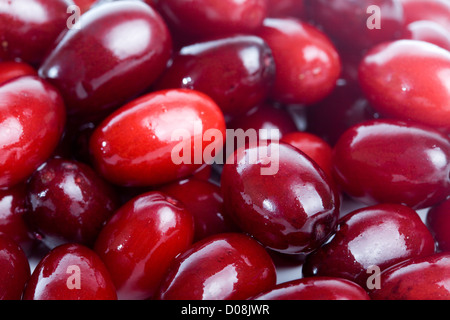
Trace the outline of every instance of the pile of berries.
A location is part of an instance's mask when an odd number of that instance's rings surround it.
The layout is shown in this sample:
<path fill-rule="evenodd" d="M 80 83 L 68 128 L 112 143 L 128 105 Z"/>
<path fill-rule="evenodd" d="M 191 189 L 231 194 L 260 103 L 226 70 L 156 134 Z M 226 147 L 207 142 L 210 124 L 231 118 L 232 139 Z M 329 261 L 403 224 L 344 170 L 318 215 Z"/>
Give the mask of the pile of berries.
<path fill-rule="evenodd" d="M 446 0 L 95 0 L 0 0 L 0 299 L 20 300 L 402 300 L 450 299 L 450 1 Z M 288 278 L 282 276 L 286 266 L 290 266 Z"/>

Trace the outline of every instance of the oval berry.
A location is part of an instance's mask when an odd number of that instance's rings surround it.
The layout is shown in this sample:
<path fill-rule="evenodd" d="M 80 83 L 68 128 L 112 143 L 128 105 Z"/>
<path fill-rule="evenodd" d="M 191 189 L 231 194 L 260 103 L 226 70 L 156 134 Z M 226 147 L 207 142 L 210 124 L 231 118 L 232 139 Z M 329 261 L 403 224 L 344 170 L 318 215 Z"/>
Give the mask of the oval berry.
<path fill-rule="evenodd" d="M 0 173 L 0 188 L 10 187 L 27 179 L 55 150 L 61 138 L 65 123 L 65 107 L 60 95 L 51 85 L 35 76 L 23 76 L 7 82 L 0 86 Z"/>
<path fill-rule="evenodd" d="M 118 197 L 112 187 L 104 181 L 87 165 L 76 161 L 58 158 L 52 158 L 34 172 L 27 183 L 28 191 L 27 198 L 29 209 L 25 216 L 30 227 L 39 235 L 39 239 L 49 248 L 53 248 L 64 243 L 78 243 L 91 247 L 94 243 L 96 238 L 105 223 L 119 206 Z"/>
<path fill-rule="evenodd" d="M 439 251 L 450 251 L 450 235 L 448 232 L 450 225 L 450 198 L 436 205 L 429 210 L 426 217 L 426 223 L 433 236 L 435 240 Z"/>
<path fill-rule="evenodd" d="M 334 149 L 333 162 L 333 174 L 336 181 L 348 195 L 368 205 L 383 203 L 397 203 L 404 204 L 416 210 L 429 207 L 443 200 L 448 196 L 450 188 L 450 141 L 439 132 L 428 127 L 414 123 L 394 120 L 374 120 L 357 125 L 349 129 L 341 136 Z"/>
<path fill-rule="evenodd" d="M 0 300 L 21 300 L 24 288 L 30 276 L 30 267 L 27 256 L 19 245 L 9 237 L 0 233 Z"/>
<path fill-rule="evenodd" d="M 450 300 L 450 291 L 448 286 L 442 285 L 450 281 L 450 257 L 449 253 L 438 253 L 430 256 L 414 258 L 405 261 L 395 265 L 381 272 L 379 288 L 376 288 L 370 292 L 371 299 L 376 300 Z"/>
<path fill-rule="evenodd" d="M 322 170 L 312 160 L 299 150 L 287 144 L 274 142 L 258 145 L 252 144 L 247 147 L 238 149 L 227 161 L 223 168 L 221 181 L 225 210 L 243 231 L 253 236 L 265 246 L 275 251 L 290 254 L 307 253 L 317 248 L 330 237 L 335 230 L 339 214 L 339 195 Z"/>
<path fill-rule="evenodd" d="M 171 37 L 166 25 L 158 13 L 147 5 L 138 1 L 119 1 L 106 4 L 93 8 L 82 15 L 79 21 L 79 28 L 75 28 L 66 33 L 54 46 L 39 68 L 39 75 L 50 82 L 58 88 L 63 96 L 67 106 L 69 114 L 94 114 L 117 107 L 145 91 L 157 78 L 164 71 L 172 50 Z"/>
<path fill-rule="evenodd" d="M 308 278 L 303 278 L 282 283 L 279 284 L 269 291 L 256 296 L 253 300 L 328 300 L 370 300 L 368 293 L 359 285 L 346 279 L 329 277 L 310 277 Z"/>
<path fill-rule="evenodd" d="M 116 184 L 130 186 L 146 186 L 163 184 L 187 177 L 204 164 L 207 159 L 203 155 L 209 155 L 208 150 L 221 152 L 225 135 L 225 122 L 222 111 L 213 100 L 202 93 L 187 89 L 173 89 L 150 93 L 139 98 L 120 108 L 104 120 L 91 136 L 90 147 L 95 167 L 106 179 Z M 218 140 L 204 142 L 208 133 L 218 134 Z"/>
<path fill-rule="evenodd" d="M 24 300 L 116 300 L 117 296 L 115 288 L 107 269 L 97 254 L 90 249 L 79 244 L 64 244 L 53 249 L 42 258 L 34 270 L 29 281 L 26 286 L 23 297 Z"/>
<path fill-rule="evenodd" d="M 338 52 L 328 36 L 313 26 L 294 18 L 267 18 L 257 35 L 264 39 L 271 49 L 275 60 L 276 72 L 274 88 L 271 95 L 273 99 L 286 104 L 313 104 L 325 98 L 334 88 L 341 72 L 341 64 Z"/>
<path fill-rule="evenodd" d="M 367 280 L 372 275 L 370 267 L 377 266 L 381 271 L 395 264 L 410 258 L 430 255 L 434 253 L 434 241 L 430 232 L 415 211 L 405 206 L 393 204 L 381 204 L 356 210 L 346 215 L 340 219 L 336 233 L 332 240 L 314 252 L 307 256 L 303 268 L 303 275 L 308 276 L 316 275 L 343 278 L 353 281 L 366 288 Z"/>
<path fill-rule="evenodd" d="M 159 1 L 155 4 L 175 33 L 179 33 L 199 38 L 232 34 L 237 33 L 251 33 L 259 28 L 267 14 L 267 4 L 266 0 L 225 0 L 219 1 L 197 0 L 187 2 L 183 0 L 167 0 L 163 1 Z"/>
<path fill-rule="evenodd" d="M 276 271 L 271 257 L 259 243 L 244 234 L 236 233 L 226 233 L 209 237 L 196 243 L 173 261 L 165 276 L 155 297 L 159 300 L 245 300 L 276 285 Z"/>
<path fill-rule="evenodd" d="M 160 79 L 156 87 L 158 89 L 180 88 L 193 89 L 203 92 L 212 98 L 219 106 L 226 116 L 235 116 L 243 113 L 266 99 L 274 80 L 275 72 L 275 66 L 271 51 L 263 40 L 255 36 L 235 36 L 200 42 L 182 47 L 173 58 L 169 67 Z"/>
<path fill-rule="evenodd" d="M 70 0 L 56 0 L 52 1 L 42 0 L 26 0 L 18 1 L 0 0 L 0 24 L 2 28 L 0 35 L 0 60 L 19 60 L 37 66 L 41 63 L 48 51 L 61 33 L 67 30 L 67 21 L 70 15 L 67 12 L 68 7 L 74 3 Z"/>
<path fill-rule="evenodd" d="M 415 121 L 450 132 L 450 89 L 448 82 L 450 71 L 450 52 L 433 44 L 427 42 L 414 40 L 399 40 L 393 42 L 385 43 L 371 49 L 364 58 L 359 67 L 359 82 L 363 91 L 374 109 L 387 117 Z"/>
<path fill-rule="evenodd" d="M 193 217 L 180 202 L 159 192 L 148 192 L 132 199 L 122 206 L 107 223 L 100 233 L 95 244 L 95 250 L 105 263 L 111 275 L 117 290 L 118 298 L 126 300 L 147 299 L 152 297 L 172 260 L 179 254 L 185 251 L 192 244 L 194 233 L 194 226 Z"/>

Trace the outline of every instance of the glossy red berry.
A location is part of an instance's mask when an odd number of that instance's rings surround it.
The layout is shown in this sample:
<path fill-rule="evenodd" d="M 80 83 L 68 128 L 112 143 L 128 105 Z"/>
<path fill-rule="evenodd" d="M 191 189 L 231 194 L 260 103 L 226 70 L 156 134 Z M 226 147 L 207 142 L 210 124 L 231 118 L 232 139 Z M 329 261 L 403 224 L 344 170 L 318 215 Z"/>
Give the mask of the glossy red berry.
<path fill-rule="evenodd" d="M 155 92 L 142 96 L 119 109 L 104 120 L 95 130 L 90 141 L 90 148 L 93 158 L 94 166 L 106 179 L 118 185 L 131 186 L 153 186 L 171 182 L 187 177 L 204 164 L 208 155 L 214 156 L 214 150 L 221 152 L 226 134 L 225 129 L 225 122 L 222 111 L 213 100 L 202 93 L 188 89 L 170 89 Z M 209 133 L 218 134 L 217 140 L 210 141 L 206 135 Z"/>
<path fill-rule="evenodd" d="M 219 106 L 226 116 L 230 117 L 245 113 L 249 109 L 265 101 L 267 97 L 275 78 L 275 65 L 270 48 L 261 38 L 254 36 L 243 36 L 239 35 L 200 42 L 185 46 L 178 51 L 173 58 L 169 67 L 158 82 L 155 89 L 183 88 L 199 90 L 211 97 Z"/>
<path fill-rule="evenodd" d="M 94 172 L 91 167 L 77 161 L 58 158 L 54 158 L 49 160 L 32 175 L 27 184 L 27 199 L 29 206 L 29 210 L 25 216 L 28 223 L 39 238 L 48 248 L 53 248 L 64 243 L 78 243 L 91 247 L 94 243 L 98 234 L 105 223 L 119 206 L 118 196 L 112 187 Z"/>
<path fill-rule="evenodd" d="M 404 21 L 404 14 L 402 4 L 397 0 L 361 0 L 357 1 L 349 0 L 336 0 L 332 1 L 324 0 L 306 0 L 307 13 L 314 23 L 322 29 L 341 47 L 352 48 L 359 51 L 370 48 L 373 46 L 382 42 L 398 39 L 402 36 L 401 32 Z"/>
<path fill-rule="evenodd" d="M 252 297 L 273 287 L 276 283 L 276 271 L 271 257 L 260 244 L 250 237 L 239 233 L 227 233 L 210 237 L 198 242 L 174 260 L 167 272 L 157 292 L 155 298 L 159 300 L 244 300 Z"/>
<path fill-rule="evenodd" d="M 342 278 L 324 277 L 311 277 L 307 278 L 302 278 L 279 284 L 272 289 L 253 298 L 253 300 L 285 300 L 325 300 L 329 301 L 334 300 L 370 300 L 368 293 L 359 285 L 351 281 Z"/>
<path fill-rule="evenodd" d="M 8 189 L 0 190 L 0 232 L 6 235 L 19 244 L 26 254 L 30 254 L 35 242 L 31 230 L 24 217 L 28 209 L 26 200 L 27 196 L 27 191 L 25 182 Z"/>
<path fill-rule="evenodd" d="M 39 75 L 53 84 L 59 89 L 65 100 L 69 114 L 94 114 L 117 107 L 145 91 L 157 78 L 164 70 L 171 54 L 171 36 L 164 22 L 157 12 L 147 5 L 137 1 L 118 1 L 95 7 L 82 15 L 79 21 L 79 28 L 75 28 L 66 33 L 51 50 L 39 69 Z"/>
<path fill-rule="evenodd" d="M 450 226 L 450 198 L 436 205 L 429 210 L 426 217 L 426 223 L 429 229 L 432 233 L 437 245 L 437 249 L 440 251 L 450 251 L 450 236 L 448 231 Z"/>
<path fill-rule="evenodd" d="M 270 142 L 265 144 L 251 145 L 245 148 L 238 149 L 235 154 L 229 157 L 223 169 L 221 182 L 225 208 L 239 227 L 245 232 L 252 235 L 265 246 L 275 251 L 290 254 L 308 253 L 316 249 L 322 244 L 334 233 L 339 214 L 339 204 L 340 200 L 337 192 L 324 173 L 319 167 L 299 150 L 287 144 L 274 142 Z"/>
<path fill-rule="evenodd" d="M 238 231 L 238 229 L 223 208 L 223 198 L 221 193 L 220 186 L 208 181 L 201 180 L 197 178 L 189 178 L 189 179 L 178 181 L 158 188 L 158 190 L 182 202 L 188 211 L 193 215 L 195 228 L 194 242 L 198 241 L 212 235 L 229 232 Z"/>
<path fill-rule="evenodd" d="M 341 73 L 341 64 L 338 52 L 328 36 L 313 26 L 295 18 L 269 18 L 264 20 L 263 26 L 257 34 L 264 39 L 271 49 L 275 60 L 276 72 L 275 85 L 271 96 L 274 100 L 288 104 L 304 104 L 308 105 L 319 102 L 332 92 Z"/>
<path fill-rule="evenodd" d="M 107 266 L 116 287 L 119 299 L 130 300 L 151 298 L 170 264 L 175 257 L 186 250 L 192 244 L 194 233 L 194 222 L 191 213 L 178 201 L 159 192 L 149 192 L 134 198 L 121 207 L 108 222 L 99 234 L 95 246 L 95 250 Z"/>
<path fill-rule="evenodd" d="M 65 123 L 65 108 L 60 95 L 54 88 L 45 81 L 35 76 L 23 76 L 7 82 L 0 86 L 0 173 L 0 188 L 11 187 L 27 179 L 55 150 L 61 138 Z"/>
<path fill-rule="evenodd" d="M 442 284 L 448 283 L 450 276 L 450 257 L 449 253 L 439 253 L 429 256 L 410 259 L 395 265 L 385 270 L 379 275 L 380 281 L 379 287 L 370 292 L 371 299 L 376 300 L 446 300 L 450 299 L 450 291 L 448 286 Z"/>
<path fill-rule="evenodd" d="M 199 38 L 226 35 L 237 33 L 252 33 L 260 27 L 267 14 L 267 4 L 266 0 L 225 0 L 219 1 L 197 0 L 187 2 L 183 0 L 166 0 L 155 3 L 158 9 L 167 21 L 174 33 L 178 33 Z"/>
<path fill-rule="evenodd" d="M 19 245 L 9 237 L 0 233 L 0 300 L 21 300 L 24 288 L 30 276 L 30 267 L 27 256 Z"/>
<path fill-rule="evenodd" d="M 381 203 L 397 203 L 404 204 L 415 209 L 421 209 L 429 207 L 443 200 L 448 196 L 450 187 L 450 143 L 447 137 L 434 129 L 414 123 L 395 120 L 375 120 L 362 123 L 349 129 L 341 136 L 334 149 L 333 162 L 333 174 L 336 181 L 347 194 L 361 202 L 370 205 Z"/>
<path fill-rule="evenodd" d="M 399 262 L 415 257 L 427 256 L 433 254 L 435 249 L 433 237 L 417 213 L 409 207 L 393 204 L 382 204 L 355 210 L 340 219 L 336 233 L 332 240 L 308 256 L 303 266 L 303 275 L 308 276 L 325 276 L 343 278 L 356 282 L 367 290 L 367 280 L 372 275 L 370 267 L 376 266 L 381 271 Z"/>
<path fill-rule="evenodd" d="M 115 288 L 107 269 L 104 264 L 95 252 L 85 246 L 78 244 L 64 244 L 53 249 L 42 258 L 34 270 L 25 288 L 23 298 L 25 300 L 116 300 L 117 296 Z"/>
<path fill-rule="evenodd" d="M 0 35 L 0 60 L 20 60 L 35 66 L 39 65 L 54 42 L 62 32 L 67 31 L 67 21 L 71 15 L 67 13 L 68 6 L 73 5 L 72 0 L 56 0 L 52 1 L 42 0 L 24 0 L 20 1 L 0 0 L 0 24 L 2 28 Z"/>
<path fill-rule="evenodd" d="M 385 43 L 371 49 L 364 58 L 359 68 L 359 82 L 372 107 L 386 117 L 415 121 L 450 132 L 450 89 L 448 82 L 450 71 L 450 52 L 433 44 L 422 41 L 412 40 L 399 40 L 393 42 Z"/>
<path fill-rule="evenodd" d="M 11 61 L 0 62 L 0 85 L 5 82 L 9 80 L 28 75 L 35 76 L 37 75 L 37 71 L 33 67 L 28 64 L 23 62 Z"/>

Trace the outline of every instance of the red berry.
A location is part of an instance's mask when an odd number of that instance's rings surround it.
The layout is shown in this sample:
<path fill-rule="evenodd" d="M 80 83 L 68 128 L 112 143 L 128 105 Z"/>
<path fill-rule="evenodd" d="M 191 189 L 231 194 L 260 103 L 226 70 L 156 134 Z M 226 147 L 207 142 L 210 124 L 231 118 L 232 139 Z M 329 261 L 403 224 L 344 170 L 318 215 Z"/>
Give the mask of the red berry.
<path fill-rule="evenodd" d="M 158 192 L 149 192 L 134 198 L 121 207 L 112 217 L 99 234 L 95 246 L 95 250 L 107 266 L 116 287 L 119 299 L 133 300 L 138 299 L 147 299 L 152 297 L 168 266 L 175 257 L 186 250 L 192 244 L 194 233 L 194 224 L 192 216 L 179 201 Z"/>
<path fill-rule="evenodd" d="M 427 256 L 434 253 L 434 241 L 432 235 L 416 212 L 409 207 L 393 204 L 381 204 L 356 210 L 344 216 L 340 221 L 335 235 L 332 240 L 308 256 L 303 267 L 303 274 L 307 276 L 317 275 L 344 278 L 355 282 L 367 289 L 367 280 L 372 275 L 370 267 L 377 266 L 381 271 L 399 262 L 415 257 Z"/>
<path fill-rule="evenodd" d="M 0 300 L 21 300 L 23 290 L 30 276 L 30 267 L 27 256 L 22 249 L 16 242 L 6 235 L 0 234 Z"/>
<path fill-rule="evenodd" d="M 380 283 L 379 287 L 370 292 L 370 297 L 374 300 L 450 300 L 450 291 L 447 285 L 442 285 L 450 281 L 450 257 L 449 253 L 438 253 L 430 256 L 414 258 L 405 261 L 395 265 L 385 270 L 379 275 L 380 279 Z"/>
<path fill-rule="evenodd" d="M 239 149 L 229 158 L 224 166 L 221 180 L 225 209 L 243 231 L 252 235 L 265 246 L 275 251 L 290 254 L 308 253 L 316 249 L 322 244 L 334 233 L 339 214 L 339 195 L 322 170 L 316 164 L 296 148 L 284 143 L 270 142 L 266 145 L 253 145 Z"/>
<path fill-rule="evenodd" d="M 370 300 L 368 293 L 361 287 L 355 283 L 345 279 L 329 277 L 311 277 L 307 278 L 303 278 L 279 284 L 269 291 L 256 296 L 253 300 Z"/>
<path fill-rule="evenodd" d="M 67 30 L 67 21 L 70 15 L 67 12 L 68 7 L 74 3 L 70 0 L 24 0 L 18 1 L 0 0 L 0 24 L 2 27 L 2 31 L 0 35 L 0 60 L 14 60 L 18 59 L 37 67 L 41 62 L 52 45 L 61 33 Z"/>
<path fill-rule="evenodd" d="M 225 123 L 223 115 L 216 103 L 207 96 L 197 91 L 186 89 L 173 89 L 171 90 L 154 92 L 140 97 L 114 112 L 97 127 L 91 138 L 90 147 L 95 167 L 106 179 L 116 184 L 127 186 L 150 186 L 163 184 L 187 177 L 205 163 L 204 152 L 206 148 L 221 151 L 225 135 Z M 221 141 L 203 142 L 204 134 L 211 129 L 222 137 Z M 186 154 L 177 149 L 185 149 Z M 181 158 L 174 161 L 173 156 Z"/>
<path fill-rule="evenodd" d="M 272 94 L 272 98 L 280 102 L 288 104 L 310 104 L 317 103 L 332 92 L 341 73 L 341 64 L 338 52 L 329 38 L 318 29 L 302 21 L 292 18 L 269 18 L 264 20 L 263 27 L 257 34 L 266 41 L 271 49 L 275 60 L 276 70 L 276 76 L 274 88 Z"/>
<path fill-rule="evenodd" d="M 23 298 L 25 300 L 116 300 L 117 296 L 115 288 L 107 269 L 97 254 L 90 249 L 79 244 L 66 244 L 57 247 L 52 250 L 43 257 L 35 268 L 31 277 L 25 288 Z"/>
<path fill-rule="evenodd" d="M 255 36 L 232 36 L 208 41 L 200 42 L 181 48 L 173 58 L 169 68 L 160 79 L 156 87 L 158 89 L 180 88 L 193 89 L 203 92 L 212 98 L 219 106 L 226 116 L 232 117 L 244 113 L 252 107 L 265 101 L 273 83 L 275 75 L 275 66 L 271 51 L 263 40 Z"/>
<path fill-rule="evenodd" d="M 117 107 L 145 91 L 157 78 L 164 70 L 172 52 L 171 36 L 164 22 L 157 12 L 150 7 L 138 1 L 129 2 L 125 1 L 118 1 L 93 8 L 81 16 L 79 29 L 73 29 L 66 33 L 51 50 L 39 69 L 39 75 L 53 84 L 60 90 L 65 100 L 69 114 L 94 114 L 105 110 Z"/>
<path fill-rule="evenodd" d="M 400 40 L 378 45 L 368 52 L 361 63 L 359 70 L 359 81 L 362 88 L 373 108 L 385 116 L 405 120 L 412 120 L 450 132 L 450 87 L 448 83 L 450 72 L 450 52 L 433 44 L 421 41 L 411 40 Z"/>
<path fill-rule="evenodd" d="M 92 246 L 97 236 L 104 224 L 119 206 L 118 197 L 112 188 L 104 181 L 88 165 L 75 161 L 58 158 L 54 158 L 49 160 L 32 175 L 28 182 L 28 196 L 29 210 L 25 216 L 28 223 L 39 236 L 43 243 L 50 248 L 69 242 Z"/>
<path fill-rule="evenodd" d="M 393 120 L 374 120 L 357 125 L 349 129 L 341 136 L 334 149 L 333 166 L 335 180 L 347 194 L 361 202 L 370 205 L 381 203 L 398 203 L 407 205 L 415 209 L 421 209 L 429 207 L 443 200 L 448 196 L 450 189 L 450 141 L 443 135 L 431 128 L 413 123 Z"/>
<path fill-rule="evenodd" d="M 159 300 L 245 300 L 271 288 L 276 284 L 276 271 L 271 257 L 259 243 L 244 234 L 234 233 L 226 233 L 209 237 L 196 243 L 189 249 L 175 259 L 168 270 L 155 297 Z"/>
<path fill-rule="evenodd" d="M 35 76 L 23 76 L 7 82 L 0 86 L 0 173 L 0 188 L 11 187 L 27 179 L 55 150 L 61 138 L 65 123 L 65 108 L 60 95 L 51 85 Z"/>

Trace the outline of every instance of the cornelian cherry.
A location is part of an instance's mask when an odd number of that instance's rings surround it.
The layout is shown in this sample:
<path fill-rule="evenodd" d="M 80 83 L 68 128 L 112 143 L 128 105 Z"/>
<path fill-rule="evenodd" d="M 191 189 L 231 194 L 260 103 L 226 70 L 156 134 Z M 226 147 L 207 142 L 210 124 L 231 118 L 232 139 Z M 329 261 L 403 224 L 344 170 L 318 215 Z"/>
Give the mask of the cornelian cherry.
<path fill-rule="evenodd" d="M 40 66 L 38 71 L 40 76 L 53 84 L 61 93 L 64 98 L 69 114 L 91 115 L 116 108 L 146 91 L 149 87 L 165 69 L 172 50 L 171 36 L 164 21 L 156 11 L 149 6 L 139 1 L 117 1 L 95 7 L 83 14 L 79 20 L 80 28 L 75 28 L 65 33 L 52 48 Z"/>
<path fill-rule="evenodd" d="M 23 300 L 116 300 L 117 296 L 115 288 L 108 271 L 104 264 L 95 252 L 85 246 L 78 244 L 64 244 L 53 249 L 42 258 L 34 270 L 26 286 L 23 296 Z"/>
<path fill-rule="evenodd" d="M 185 89 L 170 89 L 150 93 L 142 96 L 122 107 L 107 117 L 95 130 L 90 139 L 90 149 L 95 167 L 104 178 L 115 184 L 126 186 L 155 186 L 175 181 L 190 176 L 206 162 L 205 151 L 212 150 L 208 154 L 221 151 L 226 136 L 224 116 L 217 104 L 208 96 L 195 90 Z M 217 133 L 219 140 L 206 141 L 205 135 L 207 131 Z"/>
<path fill-rule="evenodd" d="M 275 82 L 271 97 L 277 101 L 288 104 L 304 104 L 308 105 L 319 102 L 332 92 L 341 73 L 341 64 L 338 52 L 328 36 L 313 26 L 298 19 L 292 18 L 266 18 L 262 27 L 257 34 L 264 39 L 271 49 L 275 60 L 276 72 Z"/>
<path fill-rule="evenodd" d="M 273 287 L 276 283 L 276 269 L 270 256 L 260 244 L 249 236 L 239 233 L 225 233 L 206 238 L 196 243 L 175 259 L 167 271 L 155 296 L 159 300 L 244 300 L 252 297 Z"/>
<path fill-rule="evenodd" d="M 34 232 L 38 234 L 39 239 L 51 249 L 64 243 L 78 243 L 88 246 L 92 246 L 104 224 L 119 206 L 118 196 L 113 188 L 109 185 L 89 166 L 77 161 L 58 158 L 52 158 L 34 172 L 27 184 L 27 198 L 29 209 L 25 215 L 26 220 Z"/>
<path fill-rule="evenodd" d="M 105 264 L 110 273 L 118 294 L 119 299 L 125 300 L 148 299 L 153 296 L 169 265 L 175 257 L 186 250 L 192 244 L 194 233 L 194 221 L 191 213 L 177 200 L 159 192 L 148 192 L 135 197 L 119 208 L 101 231 L 95 243 L 95 250 Z"/>
<path fill-rule="evenodd" d="M 430 207 L 445 199 L 450 193 L 450 142 L 448 138 L 437 130 L 412 122 L 388 119 L 364 122 L 351 128 L 344 132 L 335 146 L 333 158 L 333 174 L 336 181 L 348 195 L 367 205 L 382 203 L 391 203 L 404 204 L 416 210 Z"/>
<path fill-rule="evenodd" d="M 427 256 L 434 253 L 434 241 L 432 235 L 416 212 L 409 207 L 393 204 L 381 204 L 356 210 L 346 215 L 340 219 L 337 232 L 332 240 L 308 256 L 303 266 L 303 275 L 308 276 L 326 276 L 344 278 L 357 283 L 367 290 L 367 280 L 372 274 L 369 268 L 376 266 L 382 271 L 395 264 L 411 258 Z"/>
<path fill-rule="evenodd" d="M 334 233 L 339 215 L 340 201 L 338 192 L 325 174 L 316 163 L 296 148 L 290 145 L 271 141 L 265 144 L 254 144 L 238 149 L 234 154 L 230 156 L 223 168 L 221 183 L 225 209 L 242 231 L 250 234 L 268 248 L 277 252 L 289 254 L 297 254 L 308 253 L 316 249 L 326 241 Z"/>
<path fill-rule="evenodd" d="M 156 90 L 175 88 L 195 89 L 208 95 L 216 102 L 227 117 L 231 117 L 242 114 L 256 105 L 262 103 L 266 100 L 275 78 L 275 63 L 270 49 L 261 38 L 254 36 L 244 36 L 240 35 L 220 38 L 196 43 L 182 47 L 174 56 L 169 67 L 159 80 L 155 88 Z"/>
<path fill-rule="evenodd" d="M 404 120 L 412 120 L 450 133 L 450 88 L 448 82 L 450 71 L 450 52 L 433 44 L 424 41 L 412 40 L 399 40 L 381 44 L 371 49 L 361 62 L 359 69 L 359 82 L 372 107 L 384 116 Z"/>
<path fill-rule="evenodd" d="M 65 106 L 59 92 L 51 85 L 36 76 L 23 76 L 0 84 L 0 160 L 0 188 L 11 187 L 24 181 L 51 155 L 56 148 L 62 136 L 66 120 Z"/>

